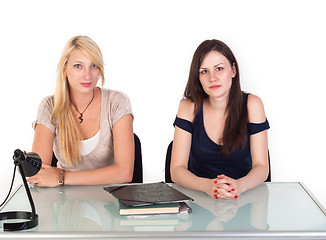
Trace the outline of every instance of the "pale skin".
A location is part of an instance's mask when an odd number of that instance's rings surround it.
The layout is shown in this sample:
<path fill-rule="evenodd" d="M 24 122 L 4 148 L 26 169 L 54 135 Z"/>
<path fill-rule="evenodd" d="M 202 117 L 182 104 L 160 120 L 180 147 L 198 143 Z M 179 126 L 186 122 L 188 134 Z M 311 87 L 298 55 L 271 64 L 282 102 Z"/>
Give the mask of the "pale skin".
<path fill-rule="evenodd" d="M 250 148 L 252 159 L 252 168 L 247 175 L 239 179 L 233 179 L 224 175 L 220 175 L 213 179 L 204 178 L 196 176 L 188 170 L 188 164 L 192 135 L 188 132 L 176 126 L 174 136 L 171 160 L 171 176 L 173 181 L 178 184 L 188 188 L 201 191 L 214 198 L 231 199 L 236 198 L 244 192 L 259 185 L 267 178 L 269 170 L 268 161 L 268 147 L 267 130 L 261 132 L 250 136 Z M 204 90 L 208 95 L 203 104 L 203 113 L 205 130 L 209 138 L 217 144 L 221 144 L 226 116 L 225 108 L 226 109 L 229 91 L 232 83 L 232 79 L 237 73 L 235 67 L 220 53 L 216 51 L 210 51 L 204 58 L 199 70 L 199 78 Z M 250 94 L 248 97 L 248 119 L 250 123 L 263 123 L 266 119 L 263 103 L 259 97 Z M 195 117 L 194 112 L 194 103 L 187 99 L 185 99 L 180 103 L 177 115 L 180 118 L 193 122 Z"/>
<path fill-rule="evenodd" d="M 80 50 L 73 50 L 68 60 L 65 72 L 67 76 L 70 88 L 70 99 L 80 112 L 88 105 L 92 98 L 94 88 L 94 99 L 83 115 L 84 121 L 79 125 L 79 114 L 76 109 L 75 115 L 82 138 L 81 140 L 88 139 L 96 135 L 100 128 L 101 96 L 101 91 L 96 85 L 100 76 L 100 72 L 97 66 Z M 132 181 L 134 154 L 134 139 L 132 123 L 132 116 L 129 114 L 122 117 L 112 128 L 114 145 L 114 153 L 115 161 L 114 165 L 109 166 L 97 169 L 82 171 L 65 171 L 65 185 L 100 185 L 116 183 L 124 183 Z M 42 167 L 38 174 L 32 177 L 28 178 L 27 182 L 43 187 L 53 187 L 58 186 L 58 181 L 61 170 L 58 168 L 50 166 L 52 161 L 53 149 L 54 133 L 44 125 L 38 124 L 35 129 L 32 151 L 40 155 L 42 162 Z"/>

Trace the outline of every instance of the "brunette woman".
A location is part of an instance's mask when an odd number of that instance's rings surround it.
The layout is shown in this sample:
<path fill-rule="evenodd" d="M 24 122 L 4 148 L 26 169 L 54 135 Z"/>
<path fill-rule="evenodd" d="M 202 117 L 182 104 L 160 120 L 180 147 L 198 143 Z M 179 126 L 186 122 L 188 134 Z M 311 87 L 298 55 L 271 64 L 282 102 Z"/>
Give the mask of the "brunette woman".
<path fill-rule="evenodd" d="M 242 193 L 261 184 L 267 177 L 269 172 L 267 131 L 269 125 L 265 115 L 263 103 L 259 97 L 252 94 L 244 93 L 240 87 L 240 75 L 237 61 L 229 47 L 224 43 L 218 40 L 207 40 L 200 44 L 195 52 L 192 60 L 188 82 L 185 90 L 184 97 L 180 104 L 176 119 L 174 123 L 175 129 L 171 162 L 171 177 L 174 182 L 185 187 L 202 191 L 214 198 L 236 198 Z"/>

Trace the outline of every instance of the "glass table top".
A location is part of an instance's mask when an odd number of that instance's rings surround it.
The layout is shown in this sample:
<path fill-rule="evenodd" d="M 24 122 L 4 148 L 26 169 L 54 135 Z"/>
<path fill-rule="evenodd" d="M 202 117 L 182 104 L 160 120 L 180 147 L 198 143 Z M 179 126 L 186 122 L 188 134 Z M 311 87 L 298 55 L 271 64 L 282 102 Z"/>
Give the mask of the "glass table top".
<path fill-rule="evenodd" d="M 119 216 L 118 200 L 107 192 L 103 190 L 103 186 L 68 186 L 53 188 L 47 188 L 31 187 L 30 189 L 36 208 L 36 212 L 39 216 L 39 225 L 26 232 L 72 232 L 81 234 L 81 232 L 109 232 L 126 233 L 131 232 L 135 233 L 158 232 L 181 234 L 196 233 L 212 233 L 216 234 L 229 233 L 240 234 L 257 233 L 264 234 L 286 232 L 295 234 L 306 233 L 315 233 L 319 236 L 326 236 L 326 216 L 322 207 L 317 204 L 301 183 L 281 183 L 274 182 L 270 183 L 264 183 L 257 187 L 244 193 L 237 199 L 227 200 L 210 198 L 204 193 L 183 188 L 175 184 L 171 185 L 195 200 L 187 203 L 192 209 L 192 214 L 180 215 L 167 215 L 136 217 Z M 20 187 L 19 189 L 1 211 L 31 211 L 24 187 Z M 4 230 L 0 227 L 0 232 Z"/>

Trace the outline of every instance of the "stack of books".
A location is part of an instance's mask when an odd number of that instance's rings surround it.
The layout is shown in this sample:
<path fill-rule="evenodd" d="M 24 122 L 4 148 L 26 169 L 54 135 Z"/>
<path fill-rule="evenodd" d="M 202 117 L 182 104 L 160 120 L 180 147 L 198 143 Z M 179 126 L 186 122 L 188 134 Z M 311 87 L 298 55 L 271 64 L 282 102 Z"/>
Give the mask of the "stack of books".
<path fill-rule="evenodd" d="M 119 215 L 147 215 L 170 214 L 187 214 L 191 213 L 191 209 L 186 202 L 194 200 L 191 198 L 163 182 L 158 183 L 138 184 L 131 185 L 113 186 L 104 187 L 104 191 L 105 190 L 110 193 L 119 200 Z"/>

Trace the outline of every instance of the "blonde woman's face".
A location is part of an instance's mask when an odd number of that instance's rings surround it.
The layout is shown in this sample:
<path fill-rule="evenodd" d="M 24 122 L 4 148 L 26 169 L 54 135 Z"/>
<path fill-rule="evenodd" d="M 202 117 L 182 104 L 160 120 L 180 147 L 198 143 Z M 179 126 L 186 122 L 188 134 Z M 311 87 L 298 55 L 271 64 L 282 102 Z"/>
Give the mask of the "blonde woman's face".
<path fill-rule="evenodd" d="M 93 91 L 96 86 L 100 76 L 100 70 L 81 50 L 77 50 L 77 49 L 72 51 L 69 58 L 67 62 L 66 74 L 69 84 L 71 90 L 80 93 L 88 93 Z"/>

